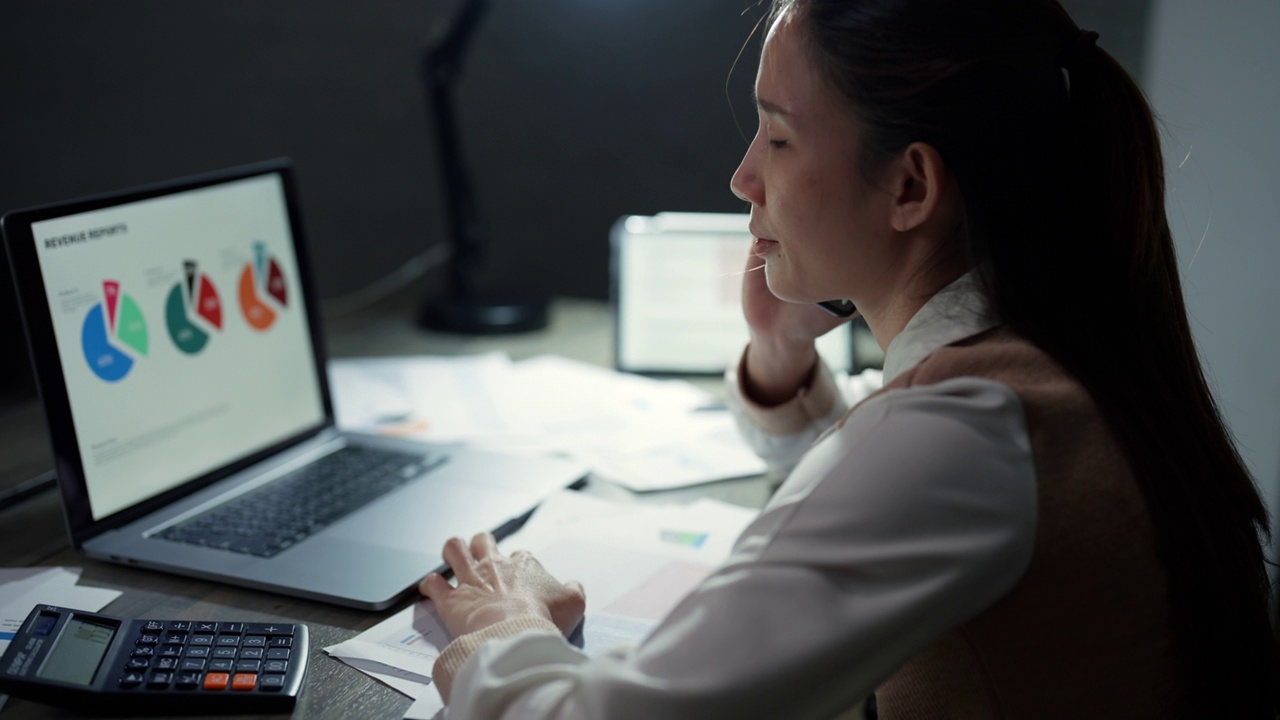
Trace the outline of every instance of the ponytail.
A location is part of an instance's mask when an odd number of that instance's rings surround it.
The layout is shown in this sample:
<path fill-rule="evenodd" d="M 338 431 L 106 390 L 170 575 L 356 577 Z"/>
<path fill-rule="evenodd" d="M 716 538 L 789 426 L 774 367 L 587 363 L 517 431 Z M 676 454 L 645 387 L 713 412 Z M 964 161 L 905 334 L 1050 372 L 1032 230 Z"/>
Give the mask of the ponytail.
<path fill-rule="evenodd" d="M 1150 514 L 1159 552 L 1167 574 L 1176 627 L 1187 651 L 1197 717 L 1276 717 L 1278 659 L 1275 639 L 1269 628 L 1270 586 L 1261 538 L 1270 538 L 1270 527 L 1262 500 L 1227 430 L 1207 382 L 1191 335 L 1166 211 L 1163 163 L 1156 126 L 1144 96 L 1124 69 L 1104 50 L 1084 51 L 1069 70 L 1069 143 L 1078 208 L 1091 208 L 1083 227 L 1102 246 L 1080 256 L 1078 285 L 1095 298 L 1088 305 L 1092 331 L 1072 337 L 1034 315 L 1041 305 L 1006 293 L 997 302 L 997 311 L 1016 318 L 1015 328 L 1051 352 L 1088 387 L 1126 451 Z M 1115 269 L 1093 274 L 1092 257 Z M 988 278 L 988 285 L 999 295 L 1003 278 Z"/>
<path fill-rule="evenodd" d="M 1261 540 L 1271 533 L 1264 506 L 1213 399 L 1190 332 L 1165 205 L 1164 170 L 1156 124 L 1143 94 L 1125 70 L 1094 42 L 1098 35 L 1080 30 L 1055 0 L 994 0 L 968 4 L 950 0 L 775 0 L 774 13 L 794 6 L 805 19 L 812 56 L 861 121 L 865 168 L 919 140 L 937 148 L 960 187 L 971 263 L 996 312 L 1008 325 L 1053 356 L 1088 389 L 1124 449 L 1151 517 L 1157 550 L 1168 578 L 1176 634 L 1185 650 L 1195 714 L 1204 717 L 1276 717 L 1280 666 L 1269 620 L 1270 590 Z"/>

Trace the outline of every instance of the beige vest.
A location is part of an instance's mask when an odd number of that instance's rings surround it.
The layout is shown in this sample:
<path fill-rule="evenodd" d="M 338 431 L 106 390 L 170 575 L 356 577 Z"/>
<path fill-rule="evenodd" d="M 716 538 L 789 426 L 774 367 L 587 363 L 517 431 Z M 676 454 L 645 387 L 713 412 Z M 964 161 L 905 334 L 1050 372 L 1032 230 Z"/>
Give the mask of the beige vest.
<path fill-rule="evenodd" d="M 905 664 L 875 691 L 880 719 L 927 718 L 1173 718 L 1187 716 L 1186 667 L 1172 629 L 1166 576 L 1156 556 L 1148 514 L 1124 455 L 1087 391 L 1046 354 L 1003 327 L 941 349 L 887 385 L 885 389 L 927 385 L 953 377 L 974 376 L 997 380 L 1013 389 L 1024 405 L 1037 473 L 1038 517 L 1033 557 L 1025 576 L 1007 595 L 979 615 L 948 632 Z"/>

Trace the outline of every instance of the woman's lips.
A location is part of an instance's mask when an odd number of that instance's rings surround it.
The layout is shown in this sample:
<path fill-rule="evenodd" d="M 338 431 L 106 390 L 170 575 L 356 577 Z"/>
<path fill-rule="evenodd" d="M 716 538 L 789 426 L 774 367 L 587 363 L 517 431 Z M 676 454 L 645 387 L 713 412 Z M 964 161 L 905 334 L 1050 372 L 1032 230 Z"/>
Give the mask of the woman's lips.
<path fill-rule="evenodd" d="M 758 237 L 756 237 L 751 248 L 752 254 L 756 256 L 762 256 L 769 253 L 779 245 L 776 241 Z"/>

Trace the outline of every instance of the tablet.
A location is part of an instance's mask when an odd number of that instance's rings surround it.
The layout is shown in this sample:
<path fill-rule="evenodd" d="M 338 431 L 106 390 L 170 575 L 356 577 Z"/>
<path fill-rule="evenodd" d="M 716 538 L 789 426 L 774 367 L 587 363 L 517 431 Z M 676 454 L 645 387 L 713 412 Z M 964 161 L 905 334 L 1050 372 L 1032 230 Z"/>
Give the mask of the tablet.
<path fill-rule="evenodd" d="M 620 218 L 611 229 L 611 291 L 615 325 L 615 365 L 618 370 L 648 374 L 716 375 L 737 362 L 749 336 L 741 305 L 742 278 L 752 240 L 746 214 L 695 213 L 662 213 L 653 216 L 631 215 Z M 853 365 L 851 329 L 847 323 L 818 339 L 818 353 L 833 370 L 849 372 Z"/>

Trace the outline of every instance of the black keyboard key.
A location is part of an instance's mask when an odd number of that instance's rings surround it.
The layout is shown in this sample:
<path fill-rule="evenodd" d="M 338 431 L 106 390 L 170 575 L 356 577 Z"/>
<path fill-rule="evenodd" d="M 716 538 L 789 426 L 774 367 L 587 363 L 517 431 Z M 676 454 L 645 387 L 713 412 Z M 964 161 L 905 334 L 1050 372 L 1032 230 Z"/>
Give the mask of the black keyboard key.
<path fill-rule="evenodd" d="M 273 556 L 428 470 L 444 459 L 428 461 L 418 454 L 347 446 L 311 464 L 159 533 L 160 538 L 221 550 L 264 557 Z"/>

